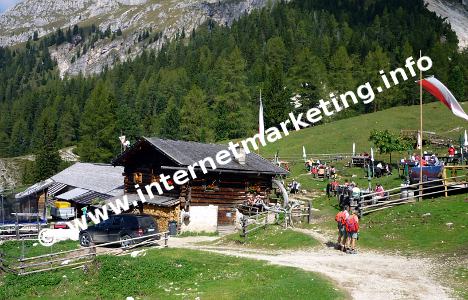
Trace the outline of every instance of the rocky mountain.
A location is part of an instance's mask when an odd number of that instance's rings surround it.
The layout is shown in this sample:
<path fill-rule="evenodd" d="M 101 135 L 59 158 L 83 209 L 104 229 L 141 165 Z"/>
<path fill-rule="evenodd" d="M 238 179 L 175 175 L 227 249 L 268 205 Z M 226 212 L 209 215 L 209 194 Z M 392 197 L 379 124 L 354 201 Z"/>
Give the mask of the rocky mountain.
<path fill-rule="evenodd" d="M 36 34 L 40 37 L 56 31 L 59 28 L 69 28 L 76 24 L 80 26 L 89 26 L 94 23 L 101 31 L 109 30 L 114 33 L 121 30 L 122 34 L 116 37 L 98 40 L 83 54 L 82 44 L 76 43 L 64 43 L 50 49 L 51 56 L 57 61 L 61 76 L 82 74 L 87 75 L 101 72 L 105 67 L 110 66 L 117 61 L 124 61 L 138 55 L 144 49 L 156 49 L 182 31 L 189 32 L 210 18 L 219 23 L 228 25 L 235 19 L 242 15 L 267 4 L 267 0 L 191 0 L 187 1 L 167 0 L 23 0 L 0 16 L 0 46 L 10 46 L 25 42 Z M 158 32 L 161 38 L 157 39 L 141 40 L 141 34 L 148 31 Z"/>
<path fill-rule="evenodd" d="M 468 47 L 468 4 L 462 4 L 454 1 L 434 0 L 425 0 L 428 9 L 434 12 L 438 15 L 445 19 L 450 23 L 452 28 L 456 33 L 458 37 L 459 41 L 459 45 L 460 49 Z"/>

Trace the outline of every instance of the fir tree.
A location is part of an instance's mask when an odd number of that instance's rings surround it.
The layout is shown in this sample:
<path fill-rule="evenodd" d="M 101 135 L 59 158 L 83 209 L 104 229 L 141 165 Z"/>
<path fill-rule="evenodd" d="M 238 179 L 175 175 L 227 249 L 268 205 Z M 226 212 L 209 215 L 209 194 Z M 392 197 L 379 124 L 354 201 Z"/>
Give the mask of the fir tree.
<path fill-rule="evenodd" d="M 118 150 L 119 146 L 118 138 L 119 134 L 116 129 L 115 122 L 116 113 L 115 112 L 115 97 L 109 89 L 108 82 L 99 81 L 97 84 L 86 103 L 81 120 L 80 132 L 81 140 L 77 148 L 78 153 L 83 161 L 105 162 L 109 162 Z"/>
<path fill-rule="evenodd" d="M 181 137 L 183 140 L 198 141 L 204 142 L 213 140 L 213 135 L 210 126 L 211 116 L 207 104 L 206 97 L 202 89 L 195 85 L 194 84 L 183 100 L 183 104 L 181 109 L 180 128 Z"/>

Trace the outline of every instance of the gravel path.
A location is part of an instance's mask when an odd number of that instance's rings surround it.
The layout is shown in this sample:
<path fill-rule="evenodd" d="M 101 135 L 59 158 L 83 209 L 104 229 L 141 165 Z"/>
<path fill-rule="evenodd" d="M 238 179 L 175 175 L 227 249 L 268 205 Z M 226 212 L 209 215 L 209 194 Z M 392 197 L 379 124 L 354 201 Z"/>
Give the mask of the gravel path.
<path fill-rule="evenodd" d="M 384 254 L 372 251 L 363 251 L 356 255 L 349 255 L 325 246 L 308 250 L 282 252 L 262 251 L 235 247 L 229 248 L 213 246 L 200 246 L 197 242 L 214 240 L 213 238 L 201 237 L 193 237 L 189 239 L 170 239 L 170 247 L 180 247 L 213 252 L 240 257 L 263 260 L 279 265 L 295 267 L 325 275 L 334 281 L 354 299 L 383 299 L 387 300 L 394 299 L 452 299 L 449 295 L 450 291 L 435 280 L 433 275 L 434 265 L 429 259 L 415 258 Z M 311 235 L 323 243 L 329 240 L 327 236 L 311 230 L 299 230 Z"/>

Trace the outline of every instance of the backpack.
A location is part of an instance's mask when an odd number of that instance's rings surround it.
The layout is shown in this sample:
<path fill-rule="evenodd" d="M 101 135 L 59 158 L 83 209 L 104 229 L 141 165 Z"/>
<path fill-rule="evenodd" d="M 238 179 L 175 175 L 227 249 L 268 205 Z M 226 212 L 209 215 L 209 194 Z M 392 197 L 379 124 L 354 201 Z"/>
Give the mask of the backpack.
<path fill-rule="evenodd" d="M 341 211 L 337 213 L 335 217 L 335 221 L 344 225 L 345 223 L 345 212 L 343 211 Z"/>
<path fill-rule="evenodd" d="M 357 221 L 355 215 L 351 216 L 346 220 L 346 228 L 347 232 L 357 232 L 359 229 L 359 225 Z"/>

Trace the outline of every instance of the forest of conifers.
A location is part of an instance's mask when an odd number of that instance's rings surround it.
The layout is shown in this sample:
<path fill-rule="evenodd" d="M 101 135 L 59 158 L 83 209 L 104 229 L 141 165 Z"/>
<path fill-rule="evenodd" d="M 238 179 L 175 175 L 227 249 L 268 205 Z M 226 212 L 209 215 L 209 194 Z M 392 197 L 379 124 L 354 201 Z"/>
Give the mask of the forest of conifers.
<path fill-rule="evenodd" d="M 290 97 L 300 93 L 303 105 L 298 110 L 310 107 L 333 91 L 342 92 L 353 89 L 359 84 L 377 79 L 379 69 L 389 70 L 402 65 L 408 56 L 419 57 L 419 49 L 435 61 L 430 75 L 435 75 L 448 86 L 459 100 L 464 101 L 468 91 L 468 51 L 458 52 L 457 37 L 448 24 L 424 7 L 423 1 L 391 0 L 345 0 L 335 1 L 307 0 L 276 4 L 242 17 L 230 27 L 219 26 L 210 20 L 193 32 L 187 33 L 183 31 L 159 52 L 147 51 L 133 61 L 117 64 L 113 68 L 93 77 L 76 77 L 61 79 L 55 62 L 51 60 L 48 49 L 68 40 L 63 32 L 42 38 L 33 37 L 27 44 L 13 48 L 0 48 L 0 157 L 13 156 L 78 144 L 77 151 L 83 161 L 109 162 L 120 149 L 118 137 L 123 132 L 133 143 L 138 136 L 158 136 L 167 138 L 211 142 L 243 137 L 256 132 L 259 94 L 262 89 L 266 125 L 271 126 L 283 121 L 294 108 L 290 103 Z M 416 104 L 418 100 L 418 86 L 411 80 L 377 96 L 376 100 L 368 106 L 357 105 L 335 116 L 341 118 L 395 106 Z M 114 38 L 104 34 L 99 38 Z M 72 34 L 80 33 L 74 28 Z"/>

